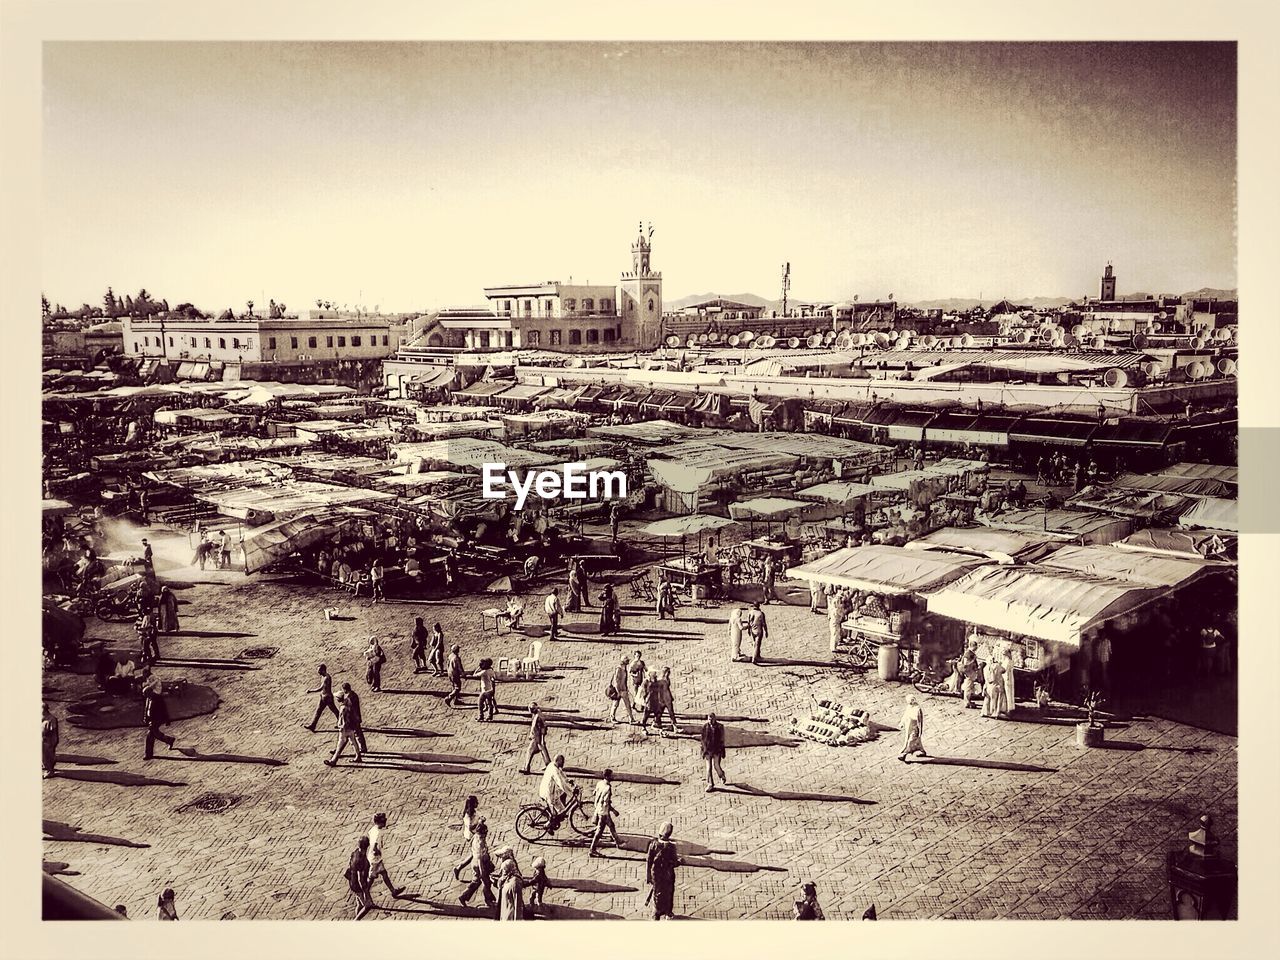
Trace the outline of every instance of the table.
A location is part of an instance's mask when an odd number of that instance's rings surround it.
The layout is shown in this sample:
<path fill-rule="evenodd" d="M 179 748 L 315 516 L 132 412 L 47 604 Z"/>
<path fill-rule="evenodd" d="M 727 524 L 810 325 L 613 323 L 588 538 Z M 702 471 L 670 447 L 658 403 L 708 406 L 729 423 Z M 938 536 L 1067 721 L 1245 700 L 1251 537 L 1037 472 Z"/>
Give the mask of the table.
<path fill-rule="evenodd" d="M 675 586 L 688 587 L 695 585 L 705 586 L 713 593 L 718 593 L 722 586 L 722 567 L 691 564 L 687 562 L 673 561 L 657 565 L 659 573 L 665 572 L 669 581 Z"/>
<path fill-rule="evenodd" d="M 797 542 L 790 542 L 780 543 L 776 541 L 764 538 L 759 538 L 752 540 L 744 541 L 742 545 L 748 549 L 752 556 L 768 555 L 773 556 L 775 560 L 783 558 L 790 560 L 799 559 L 802 545 Z"/>

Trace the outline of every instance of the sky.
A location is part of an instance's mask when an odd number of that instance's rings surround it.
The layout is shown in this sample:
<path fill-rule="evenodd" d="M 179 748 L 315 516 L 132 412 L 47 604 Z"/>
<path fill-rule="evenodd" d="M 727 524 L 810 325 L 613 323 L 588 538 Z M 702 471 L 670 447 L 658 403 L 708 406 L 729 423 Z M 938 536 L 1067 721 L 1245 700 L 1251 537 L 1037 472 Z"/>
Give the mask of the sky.
<path fill-rule="evenodd" d="M 793 299 L 1096 296 L 1103 265 L 1114 262 L 1121 294 L 1236 286 L 1236 52 L 1233 44 L 193 43 L 56 43 L 45 44 L 42 284 L 51 301 L 99 304 L 107 286 L 218 310 L 273 298 L 297 309 L 321 299 L 391 311 L 482 303 L 484 286 L 557 280 L 608 284 L 627 268 L 639 220 L 654 224 L 653 268 L 663 273 L 666 300 L 693 293 L 752 293 L 778 299 L 781 264 L 791 262 Z"/>

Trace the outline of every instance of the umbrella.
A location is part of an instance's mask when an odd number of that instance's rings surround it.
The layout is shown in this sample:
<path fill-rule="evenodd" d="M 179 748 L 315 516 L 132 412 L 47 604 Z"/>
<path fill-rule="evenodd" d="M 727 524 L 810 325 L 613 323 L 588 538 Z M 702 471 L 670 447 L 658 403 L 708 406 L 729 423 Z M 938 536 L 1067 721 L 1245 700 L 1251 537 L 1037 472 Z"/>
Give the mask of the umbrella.
<path fill-rule="evenodd" d="M 681 543 L 681 555 L 683 560 L 685 553 L 685 538 L 692 533 L 698 533 L 699 552 L 701 548 L 702 531 L 721 528 L 736 523 L 733 519 L 709 515 L 691 514 L 654 522 L 641 529 L 643 533 L 653 536 L 679 536 Z"/>
<path fill-rule="evenodd" d="M 499 594 L 508 594 L 513 592 L 513 584 L 510 576 L 502 576 L 492 582 L 485 588 L 485 592 Z"/>

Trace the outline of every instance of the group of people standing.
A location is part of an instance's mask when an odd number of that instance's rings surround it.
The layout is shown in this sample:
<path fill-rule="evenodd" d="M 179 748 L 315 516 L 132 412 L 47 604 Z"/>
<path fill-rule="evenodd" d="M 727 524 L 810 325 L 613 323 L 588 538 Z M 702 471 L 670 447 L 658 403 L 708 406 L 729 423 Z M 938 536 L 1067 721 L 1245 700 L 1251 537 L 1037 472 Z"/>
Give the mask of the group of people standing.
<path fill-rule="evenodd" d="M 767 618 L 758 601 L 747 608 L 737 607 L 730 609 L 728 617 L 728 625 L 732 662 L 742 662 L 748 659 L 754 664 L 760 664 L 762 656 L 762 645 L 768 634 Z M 744 633 L 752 645 L 752 654 L 749 659 L 743 652 Z"/>

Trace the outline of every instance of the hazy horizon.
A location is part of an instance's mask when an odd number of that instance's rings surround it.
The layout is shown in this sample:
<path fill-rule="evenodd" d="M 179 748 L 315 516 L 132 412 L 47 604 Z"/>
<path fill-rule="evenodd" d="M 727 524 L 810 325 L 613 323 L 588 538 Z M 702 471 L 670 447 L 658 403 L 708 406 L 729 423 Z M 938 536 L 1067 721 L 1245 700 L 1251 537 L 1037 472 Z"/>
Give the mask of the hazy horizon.
<path fill-rule="evenodd" d="M 45 44 L 43 270 L 45 294 L 71 309 L 144 286 L 157 296 L 218 310 L 273 298 L 296 310 L 322 299 L 390 311 L 480 303 L 484 286 L 549 280 L 612 284 L 627 267 L 638 220 L 655 223 L 653 267 L 663 272 L 667 300 L 710 290 L 778 298 L 780 265 L 790 261 L 795 299 L 896 298 L 903 300 L 1096 295 L 1102 266 L 1114 262 L 1121 293 L 1236 287 L 1236 52 L 1232 43 L 993 44 L 477 43 L 57 43 Z"/>

